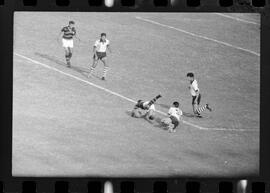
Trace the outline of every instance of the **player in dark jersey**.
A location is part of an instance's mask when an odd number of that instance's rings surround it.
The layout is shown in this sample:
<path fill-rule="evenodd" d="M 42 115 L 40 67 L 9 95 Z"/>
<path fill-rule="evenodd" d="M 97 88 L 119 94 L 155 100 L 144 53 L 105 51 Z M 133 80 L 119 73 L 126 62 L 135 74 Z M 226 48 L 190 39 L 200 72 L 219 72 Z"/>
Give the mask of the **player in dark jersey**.
<path fill-rule="evenodd" d="M 62 28 L 60 34 L 61 36 L 62 34 L 62 43 L 65 50 L 65 55 L 67 66 L 70 67 L 71 65 L 70 61 L 72 56 L 73 44 L 73 39 L 74 35 L 76 38 L 76 33 L 75 26 L 74 28 L 75 22 L 73 21 L 69 21 L 69 25 Z"/>
<path fill-rule="evenodd" d="M 138 100 L 134 107 L 132 111 L 131 116 L 136 118 L 140 118 L 144 117 L 149 120 L 154 120 L 154 116 L 155 108 L 154 104 L 160 97 L 161 99 L 161 95 L 157 95 L 156 97 L 149 101 Z"/>

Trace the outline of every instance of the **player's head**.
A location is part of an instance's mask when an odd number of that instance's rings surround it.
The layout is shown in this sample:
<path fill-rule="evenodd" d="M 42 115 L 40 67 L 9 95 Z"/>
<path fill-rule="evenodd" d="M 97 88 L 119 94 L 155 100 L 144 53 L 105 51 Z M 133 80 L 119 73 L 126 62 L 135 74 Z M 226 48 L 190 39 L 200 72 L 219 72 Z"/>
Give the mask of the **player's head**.
<path fill-rule="evenodd" d="M 174 103 L 173 101 L 173 106 L 177 108 L 179 107 L 179 102 L 175 101 Z"/>
<path fill-rule="evenodd" d="M 137 101 L 136 106 L 140 106 L 143 102 L 141 99 Z"/>
<path fill-rule="evenodd" d="M 105 41 L 106 37 L 106 33 L 101 33 L 101 40 L 104 41 Z"/>
<path fill-rule="evenodd" d="M 186 75 L 189 80 L 192 81 L 194 80 L 194 73 L 190 72 L 188 73 L 186 74 L 188 75 Z"/>
<path fill-rule="evenodd" d="M 75 23 L 74 21 L 69 21 L 69 26 L 72 27 L 76 24 Z"/>

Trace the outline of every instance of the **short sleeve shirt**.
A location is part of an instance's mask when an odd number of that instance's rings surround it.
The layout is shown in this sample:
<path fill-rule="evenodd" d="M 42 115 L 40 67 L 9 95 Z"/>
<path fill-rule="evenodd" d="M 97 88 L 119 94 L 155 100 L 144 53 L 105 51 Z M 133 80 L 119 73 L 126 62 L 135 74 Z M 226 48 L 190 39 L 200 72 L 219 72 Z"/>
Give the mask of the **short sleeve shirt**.
<path fill-rule="evenodd" d="M 190 92 L 192 96 L 196 96 L 196 92 L 200 91 L 199 90 L 197 80 L 193 80 L 193 81 L 190 85 Z"/>
<path fill-rule="evenodd" d="M 99 52 L 106 52 L 107 48 L 107 47 L 109 44 L 110 43 L 109 40 L 106 39 L 104 42 L 99 39 L 99 40 L 96 41 L 94 45 L 96 47 L 96 51 Z"/>
<path fill-rule="evenodd" d="M 175 107 L 171 107 L 168 112 L 169 115 L 172 116 L 176 117 L 179 121 L 180 119 L 180 118 L 183 114 L 181 110 L 180 109 Z"/>

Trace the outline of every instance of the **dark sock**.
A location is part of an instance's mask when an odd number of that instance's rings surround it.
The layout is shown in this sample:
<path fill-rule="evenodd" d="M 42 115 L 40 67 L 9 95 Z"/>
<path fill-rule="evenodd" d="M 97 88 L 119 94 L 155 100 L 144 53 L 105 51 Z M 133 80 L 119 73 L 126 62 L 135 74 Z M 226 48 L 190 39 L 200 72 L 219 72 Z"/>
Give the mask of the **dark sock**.
<path fill-rule="evenodd" d="M 156 102 L 156 100 L 160 98 L 162 96 L 160 95 L 157 96 L 150 101 L 148 105 L 150 106 Z"/>

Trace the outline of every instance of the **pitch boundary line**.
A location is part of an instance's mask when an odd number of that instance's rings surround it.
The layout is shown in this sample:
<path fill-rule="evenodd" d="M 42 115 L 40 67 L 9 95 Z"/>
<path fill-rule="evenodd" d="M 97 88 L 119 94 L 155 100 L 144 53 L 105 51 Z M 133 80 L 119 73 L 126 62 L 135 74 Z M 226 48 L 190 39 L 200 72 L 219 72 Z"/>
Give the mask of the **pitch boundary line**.
<path fill-rule="evenodd" d="M 250 21 L 236 17 L 231 16 L 221 13 L 214 13 L 214 14 L 224 17 L 232 19 L 238 21 L 245 23 L 253 24 L 255 25 L 259 25 L 261 24 L 251 21 Z"/>
<path fill-rule="evenodd" d="M 250 53 L 259 57 L 260 57 L 260 54 L 256 52 L 237 46 L 233 45 L 232 44 L 221 41 L 211 38 L 205 36 L 192 33 L 182 29 L 171 26 L 164 24 L 148 19 L 147 19 L 140 17 L 136 16 L 135 18 L 139 20 L 143 21 L 157 25 L 171 29 L 187 34 L 191 36 L 207 40 L 213 42 L 229 47 Z"/>
<path fill-rule="evenodd" d="M 20 54 L 14 52 L 15 55 L 31 62 L 42 66 L 46 68 L 54 71 L 59 72 L 59 73 L 75 79 L 79 81 L 83 82 L 101 90 L 102 90 L 111 94 L 119 97 L 133 103 L 136 103 L 136 101 L 120 94 L 110 90 L 98 85 L 93 83 L 89 81 L 84 80 L 78 77 L 60 70 L 58 69 L 30 58 Z M 254 130 L 239 129 L 221 128 L 210 128 L 202 127 L 198 125 L 191 123 L 187 121 L 183 120 L 182 122 L 187 125 L 189 125 L 196 128 L 200 130 L 205 130 L 224 131 L 256 131 Z M 157 110 L 155 111 L 163 115 L 165 115 L 167 114 L 161 111 Z"/>

